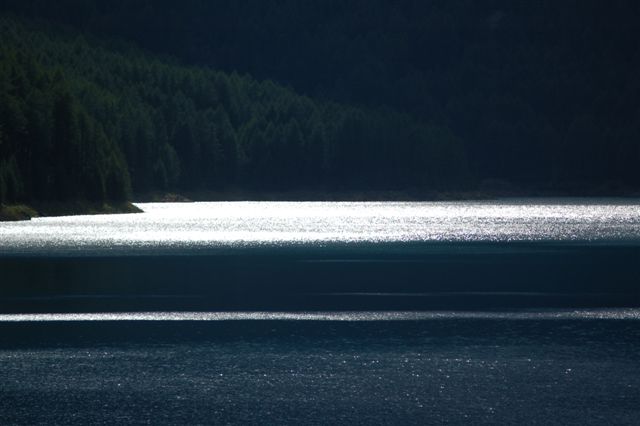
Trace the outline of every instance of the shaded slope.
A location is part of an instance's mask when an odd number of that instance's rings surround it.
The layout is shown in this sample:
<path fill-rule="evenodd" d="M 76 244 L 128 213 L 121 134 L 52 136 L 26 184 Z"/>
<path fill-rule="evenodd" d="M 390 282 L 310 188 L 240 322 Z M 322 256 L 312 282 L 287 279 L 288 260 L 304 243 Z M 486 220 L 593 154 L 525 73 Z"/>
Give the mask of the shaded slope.
<path fill-rule="evenodd" d="M 615 183 L 640 188 L 640 86 L 636 77 L 640 66 L 640 52 L 637 41 L 640 5 L 634 0 L 545 0 L 535 1 L 491 0 L 487 1 L 331 0 L 265 2 L 261 0 L 180 1 L 160 0 L 131 1 L 123 0 L 4 0 L 4 8 L 74 26 L 82 31 L 128 39 L 156 52 L 176 55 L 189 63 L 211 65 L 227 71 L 235 70 L 289 84 L 303 93 L 349 103 L 385 106 L 449 128 L 464 143 L 475 179 L 499 178 L 524 185 L 583 189 Z"/>
<path fill-rule="evenodd" d="M 357 108 L 311 99 L 268 81 L 258 82 L 249 77 L 186 66 L 155 58 L 128 45 L 117 49 L 98 41 L 89 41 L 76 33 L 54 29 L 5 18 L 0 21 L 0 94 L 4 111 L 1 117 L 0 174 L 2 201 L 43 199 L 126 199 L 132 187 L 135 192 L 175 189 L 189 190 L 237 187 L 280 190 L 329 188 L 374 189 L 408 188 L 441 189 L 461 186 L 466 180 L 466 158 L 457 140 L 446 128 L 425 124 L 391 111 Z"/>

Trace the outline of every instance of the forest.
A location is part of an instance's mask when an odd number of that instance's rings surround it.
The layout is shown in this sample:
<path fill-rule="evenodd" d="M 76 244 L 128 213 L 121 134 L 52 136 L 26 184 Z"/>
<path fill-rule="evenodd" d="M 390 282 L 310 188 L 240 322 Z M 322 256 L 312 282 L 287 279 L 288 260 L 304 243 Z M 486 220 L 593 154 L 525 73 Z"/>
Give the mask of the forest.
<path fill-rule="evenodd" d="M 258 0 L 175 1 L 152 0 L 0 0 L 0 12 L 5 12 L 2 31 L 2 87 L 0 192 L 5 199 L 37 197 L 125 197 L 154 190 L 249 188 L 260 191 L 301 189 L 337 191 L 346 189 L 448 191 L 473 190 L 495 183 L 521 189 L 523 193 L 634 193 L 640 189 L 640 60 L 640 3 L 629 0 L 513 0 L 432 0 L 330 0 L 265 2 Z M 36 162 L 54 159 L 49 165 L 35 167 Z M 82 183 L 71 190 L 66 182 Z"/>
<path fill-rule="evenodd" d="M 118 49 L 89 41 L 77 33 L 52 30 L 45 32 L 13 19 L 0 20 L 0 125 L 2 140 L 0 147 L 0 195 L 3 202 L 42 200 L 126 200 L 133 194 L 151 191 L 245 188 L 257 190 L 334 189 L 392 189 L 409 187 L 454 188 L 467 184 L 466 156 L 454 135 L 445 128 L 419 122 L 408 115 L 382 109 L 351 107 L 328 101 L 316 101 L 267 80 L 262 82 L 234 73 L 227 74 L 202 67 L 189 67 L 158 59 L 128 45 Z"/>

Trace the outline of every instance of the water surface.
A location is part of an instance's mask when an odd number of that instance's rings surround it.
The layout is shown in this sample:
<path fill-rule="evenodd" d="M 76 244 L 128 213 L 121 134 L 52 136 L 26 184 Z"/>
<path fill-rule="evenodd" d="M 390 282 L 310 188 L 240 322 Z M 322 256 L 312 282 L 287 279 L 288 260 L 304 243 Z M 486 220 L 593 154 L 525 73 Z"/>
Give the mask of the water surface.
<path fill-rule="evenodd" d="M 637 267 L 640 262 L 640 204 L 635 200 L 571 199 L 480 202 L 392 203 L 231 203 L 141 204 L 144 214 L 45 218 L 23 223 L 0 223 L 0 424 L 552 424 L 565 425 L 636 424 L 640 414 L 640 300 Z"/>
<path fill-rule="evenodd" d="M 527 315 L 507 313 L 443 313 L 431 316 L 417 313 L 331 314 L 225 314 L 221 317 L 196 315 L 137 314 L 84 317 L 41 318 L 16 322 L 0 320 L 0 423 L 5 424 L 328 424 L 454 424 L 635 425 L 640 415 L 640 319 L 630 311 L 579 311 L 534 311 Z"/>
<path fill-rule="evenodd" d="M 141 204 L 144 214 L 61 217 L 36 219 L 29 222 L 0 224 L 0 267 L 5 282 L 0 291 L 0 312 L 28 312 L 302 310 L 429 310 L 537 307 L 636 307 L 640 300 L 636 266 L 640 260 L 640 205 L 637 200 L 605 199 L 534 199 L 483 202 L 244 202 Z"/>
<path fill-rule="evenodd" d="M 380 311 L 369 312 L 365 311 L 299 312 L 123 312 L 73 313 L 0 314 L 0 323 L 67 322 L 134 321 L 175 322 L 197 321 L 202 322 L 255 321 L 303 321 L 358 322 L 391 321 L 461 320 L 503 320 L 507 321 L 520 320 L 640 320 L 640 308 L 602 308 L 598 309 L 558 309 L 511 311 Z"/>
<path fill-rule="evenodd" d="M 137 204 L 146 213 L 127 215 L 105 215 L 47 218 L 36 219 L 29 222 L 0 224 L 0 253 L 89 254 L 111 255 L 116 254 L 174 252 L 178 251 L 244 247 L 370 243 L 481 242 L 547 241 L 560 242 L 640 242 L 640 202 L 636 200 L 604 199 L 533 199 L 489 202 L 238 202 Z"/>

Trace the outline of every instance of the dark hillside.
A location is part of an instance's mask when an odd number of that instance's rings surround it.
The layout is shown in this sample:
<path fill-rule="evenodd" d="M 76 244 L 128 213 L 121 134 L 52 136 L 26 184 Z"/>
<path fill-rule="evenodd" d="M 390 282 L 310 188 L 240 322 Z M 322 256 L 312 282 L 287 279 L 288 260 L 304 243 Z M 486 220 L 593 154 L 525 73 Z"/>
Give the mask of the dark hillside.
<path fill-rule="evenodd" d="M 2 112 L 0 116 L 0 202 L 85 199 L 94 200 L 120 200 L 129 198 L 131 191 L 206 190 L 237 187 L 254 190 L 382 190 L 412 188 L 438 190 L 459 188 L 468 183 L 465 154 L 456 137 L 445 127 L 421 123 L 409 116 L 386 109 L 357 108 L 301 96 L 270 81 L 259 82 L 249 77 L 224 73 L 201 67 L 188 67 L 154 57 L 127 45 L 117 49 L 111 44 L 88 39 L 76 33 L 6 18 L 0 20 L 0 93 Z"/>
<path fill-rule="evenodd" d="M 308 95 L 348 103 L 390 108 L 451 130 L 464 146 L 475 182 L 495 178 L 533 189 L 542 187 L 587 192 L 595 188 L 640 188 L 640 84 L 637 76 L 640 69 L 640 3 L 633 0 L 491 0 L 483 1 L 461 0 L 324 0 L 304 1 L 220 0 L 216 1 L 124 0 L 4 0 L 3 9 L 70 25 L 82 31 L 130 40 L 155 52 L 177 56 L 188 63 L 213 66 L 227 72 L 237 71 L 287 84 Z"/>

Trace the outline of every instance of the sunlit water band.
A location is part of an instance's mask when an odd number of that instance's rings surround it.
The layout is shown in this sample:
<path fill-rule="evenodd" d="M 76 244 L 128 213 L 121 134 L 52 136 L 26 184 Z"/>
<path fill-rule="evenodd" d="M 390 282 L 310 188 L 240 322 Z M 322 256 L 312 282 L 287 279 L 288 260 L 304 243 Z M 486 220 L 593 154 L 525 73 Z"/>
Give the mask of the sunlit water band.
<path fill-rule="evenodd" d="M 640 243 L 640 200 L 574 200 L 558 199 L 498 202 L 228 202 L 175 204 L 171 203 L 155 203 L 137 204 L 146 212 L 142 214 L 41 218 L 26 222 L 0 224 L 0 254 L 49 252 L 53 251 L 114 253 L 155 252 L 191 249 L 295 246 L 300 245 L 316 246 L 326 244 L 453 242 L 605 242 Z"/>
<path fill-rule="evenodd" d="M 462 311 L 402 312 L 397 311 L 389 312 L 134 312 L 112 313 L 69 313 L 25 314 L 0 314 L 0 322 L 74 322 L 97 321 L 323 321 L 346 322 L 385 321 L 467 320 L 594 320 L 640 320 L 640 308 L 621 308 L 619 309 L 592 309 L 525 311 L 470 312 Z"/>

